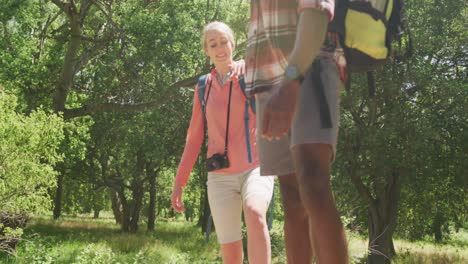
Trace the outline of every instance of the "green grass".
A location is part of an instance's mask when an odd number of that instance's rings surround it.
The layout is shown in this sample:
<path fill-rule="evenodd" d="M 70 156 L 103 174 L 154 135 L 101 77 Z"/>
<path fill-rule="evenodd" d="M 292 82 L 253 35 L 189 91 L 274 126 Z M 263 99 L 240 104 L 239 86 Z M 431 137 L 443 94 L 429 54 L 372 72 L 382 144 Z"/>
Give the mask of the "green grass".
<path fill-rule="evenodd" d="M 465 231 L 452 235 L 451 240 L 443 244 L 438 244 L 422 241 L 411 242 L 406 240 L 394 239 L 394 243 L 397 256 L 392 261 L 393 264 L 463 264 L 468 263 L 468 233 Z M 366 239 L 352 233 L 348 233 L 349 252 L 353 262 L 357 264 L 366 263 L 367 243 Z"/>
<path fill-rule="evenodd" d="M 468 263 L 468 240 L 461 240 L 454 244 L 451 243 L 439 245 L 427 242 L 410 242 L 396 239 L 395 242 L 396 251 L 400 254 L 395 259 L 394 263 L 399 264 L 437 264 Z"/>
<path fill-rule="evenodd" d="M 204 238 L 197 227 L 191 223 L 181 222 L 161 222 L 157 224 L 154 232 L 147 233 L 144 226 L 139 227 L 142 231 L 132 234 L 122 233 L 112 219 L 102 220 L 97 221 L 85 218 L 68 218 L 63 220 L 56 221 L 40 219 L 33 220 L 25 231 L 24 238 L 18 246 L 16 257 L 0 257 L 0 263 L 84 263 L 213 263 L 219 262 L 220 258 L 217 255 L 217 244 L 215 238 L 211 237 L 209 243 L 205 243 Z"/>
<path fill-rule="evenodd" d="M 181 221 L 167 221 L 159 220 L 154 232 L 148 233 L 145 226 L 141 226 L 140 231 L 135 234 L 122 233 L 111 217 L 105 217 L 97 220 L 86 217 L 65 218 L 58 221 L 38 218 L 31 221 L 25 231 L 24 236 L 17 249 L 17 257 L 0 255 L 0 263 L 14 264 L 19 263 L 81 263 L 106 264 L 129 263 L 133 264 L 146 263 L 221 263 L 215 235 L 211 236 L 210 241 L 206 244 L 200 229 L 193 224 Z M 411 242 L 400 240 L 395 240 L 395 246 L 398 254 L 393 263 L 400 264 L 407 264 L 432 263 L 436 264 L 453 263 L 468 263 L 468 247 L 467 232 L 458 233 L 449 243 L 441 245 L 425 242 Z M 275 223 L 274 227 L 271 232 L 273 263 L 286 263 L 281 223 Z M 367 243 L 362 237 L 349 233 L 348 237 L 350 254 L 354 263 L 365 263 L 365 258 Z"/>

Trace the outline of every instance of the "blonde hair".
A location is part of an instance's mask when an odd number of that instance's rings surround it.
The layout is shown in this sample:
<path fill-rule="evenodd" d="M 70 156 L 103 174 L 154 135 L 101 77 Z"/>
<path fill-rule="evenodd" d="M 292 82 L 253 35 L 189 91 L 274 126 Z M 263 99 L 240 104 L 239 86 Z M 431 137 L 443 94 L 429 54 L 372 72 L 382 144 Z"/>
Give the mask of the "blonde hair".
<path fill-rule="evenodd" d="M 205 51 L 206 47 L 206 36 L 207 32 L 213 31 L 217 31 L 218 32 L 223 33 L 226 35 L 227 39 L 231 44 L 234 50 L 235 46 L 234 39 L 234 34 L 231 28 L 226 24 L 222 22 L 216 21 L 210 23 L 205 26 L 202 32 L 202 46 Z"/>

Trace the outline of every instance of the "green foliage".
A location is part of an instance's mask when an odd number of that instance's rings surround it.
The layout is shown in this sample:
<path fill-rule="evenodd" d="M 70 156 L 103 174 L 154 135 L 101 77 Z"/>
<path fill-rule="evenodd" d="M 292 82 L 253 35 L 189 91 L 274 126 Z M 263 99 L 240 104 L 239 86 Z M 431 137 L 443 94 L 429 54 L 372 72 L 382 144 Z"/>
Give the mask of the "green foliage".
<path fill-rule="evenodd" d="M 221 260 L 217 254 L 217 247 L 216 238 L 213 237 L 207 245 L 204 241 L 204 236 L 200 234 L 194 224 L 175 222 L 165 222 L 157 224 L 155 232 L 151 233 L 139 232 L 135 234 L 129 234 L 118 232 L 118 226 L 112 223 L 112 219 L 107 218 L 98 222 L 85 219 L 74 218 L 61 221 L 35 221 L 25 232 L 25 240 L 20 243 L 16 258 L 0 256 L 0 263 L 128 263 L 143 264 L 162 263 L 206 263 Z"/>
<path fill-rule="evenodd" d="M 431 234 L 436 241 L 448 240 L 451 230 L 460 228 L 468 219 L 466 201 L 468 196 L 465 190 L 468 186 L 465 175 L 468 167 L 466 152 L 467 146 L 468 115 L 466 109 L 468 94 L 466 67 L 467 56 L 465 51 L 468 36 L 463 26 L 467 18 L 467 8 L 463 1 L 444 1 L 436 2 L 439 8 L 416 1 L 409 1 L 408 21 L 414 30 L 415 55 L 408 63 L 408 79 L 414 86 L 416 91 L 412 96 L 411 110 L 414 114 L 410 122 L 415 123 L 414 132 L 418 135 L 412 143 L 414 153 L 410 163 L 414 166 L 412 177 L 405 178 L 402 194 L 402 207 L 400 211 L 400 234 L 411 239 L 419 239 Z M 426 13 L 426 16 L 420 17 L 420 12 Z"/>
<path fill-rule="evenodd" d="M 92 179 L 93 179 L 92 172 L 86 169 L 86 156 L 91 139 L 90 129 L 95 121 L 89 117 L 81 117 L 66 121 L 64 128 L 65 138 L 60 147 L 60 151 L 65 157 L 64 162 L 60 164 L 61 169 L 66 172 L 67 177 L 64 180 L 64 197 L 63 206 L 64 212 L 72 214 L 79 213 L 89 212 L 96 206 L 102 208 L 107 204 L 104 200 L 106 197 L 106 193 L 98 190 Z"/>
<path fill-rule="evenodd" d="M 231 24 L 236 33 L 238 45 L 245 42 L 249 3 L 242 1 L 234 3 L 230 1 L 207 1 L 196 0 L 187 2 L 169 1 L 130 1 L 122 1 L 109 7 L 93 1 L 83 21 L 81 33 L 83 37 L 80 41 L 76 62 L 72 83 L 66 96 L 65 105 L 66 109 L 74 109 L 88 105 L 107 103 L 136 104 L 147 101 L 161 101 L 160 105 L 150 112 L 141 114 L 113 114 L 68 120 L 65 125 L 65 136 L 59 151 L 65 160 L 54 167 L 64 175 L 64 211 L 70 213 L 84 212 L 94 208 L 106 208 L 110 204 L 106 198 L 106 180 L 118 171 L 123 177 L 122 183 L 128 186 L 143 179 L 135 174 L 135 156 L 138 151 L 143 151 L 147 162 L 166 171 L 174 170 L 182 151 L 184 136 L 181 132 L 186 130 L 190 114 L 193 91 L 176 88 L 167 89 L 174 83 L 208 70 L 207 60 L 200 47 L 200 32 L 206 23 L 213 20 L 221 20 Z M 17 95 L 19 103 L 17 107 L 19 111 L 28 113 L 40 106 L 48 110 L 52 109 L 54 91 L 63 83 L 62 74 L 66 64 L 65 60 L 69 44 L 78 40 L 70 35 L 70 17 L 51 1 L 9 1 L 3 0 L 0 10 L 1 35 L 0 42 L 0 77 L 7 90 Z M 196 174 L 193 178 L 197 183 L 187 197 L 187 201 L 193 209 L 192 217 L 198 216 L 199 190 L 198 178 Z M 162 190 L 171 185 L 172 174 L 166 181 L 158 178 L 157 182 L 164 182 Z M 109 169 L 104 171 L 101 160 L 109 160 Z M 243 54 L 244 45 L 239 45 L 238 54 Z M 168 197 L 168 193 L 160 193 L 157 197 Z M 167 203 L 158 206 L 168 207 Z"/>
<path fill-rule="evenodd" d="M 462 226 L 467 221 L 466 190 L 468 184 L 465 177 L 468 164 L 466 155 L 467 143 L 467 125 L 468 117 L 466 109 L 468 94 L 466 63 L 467 57 L 465 52 L 468 35 L 461 25 L 466 21 L 467 8 L 463 1 L 406 1 L 408 27 L 412 37 L 413 49 L 413 57 L 406 57 L 402 54 L 409 44 L 408 38 L 404 35 L 401 46 L 395 45 L 397 57 L 382 70 L 376 72 L 376 95 L 373 99 L 368 96 L 365 77 L 354 75 L 351 91 L 343 96 L 340 135 L 336 161 L 334 168 L 333 186 L 337 192 L 336 199 L 341 212 L 349 218 L 354 220 L 348 223 L 348 227 L 366 233 L 368 225 L 368 200 L 356 192 L 355 186 L 349 176 L 349 163 L 359 164 L 357 174 L 374 199 L 378 189 L 389 186 L 395 169 L 401 173 L 396 235 L 410 239 L 422 239 L 428 236 L 440 241 L 449 238 L 450 233 Z M 382 200 L 376 199 L 374 204 L 382 204 Z"/>
<path fill-rule="evenodd" d="M 60 54 L 63 50 L 64 44 L 64 40 L 59 38 L 50 38 L 43 29 L 56 30 L 60 27 L 59 19 L 54 20 L 52 19 L 57 11 L 50 3 L 44 3 L 40 4 L 40 1 L 16 1 L 2 0 L 0 11 L 0 22 L 2 29 L 0 32 L 0 63 L 2 66 L 0 70 L 0 79 L 6 90 L 12 92 L 17 95 L 19 104 L 18 108 L 27 112 L 31 111 L 42 106 L 46 109 L 50 108 L 52 88 L 55 84 L 55 77 L 60 66 L 61 58 Z"/>
<path fill-rule="evenodd" d="M 51 114 L 54 94 L 60 81 L 68 45 L 71 41 L 69 17 L 50 1 L 24 1 L 0 0 L 0 80 L 8 94 L 2 92 L 0 112 L 0 209 L 42 211 L 50 208 L 50 197 L 58 170 L 64 175 L 64 212 L 72 214 L 110 209 L 109 184 L 119 180 L 132 204 L 131 187 L 143 181 L 144 194 L 142 215 L 147 212 L 148 200 L 147 168 L 141 175 L 136 172 L 137 154 L 143 152 L 145 162 L 160 170 L 156 180 L 158 217 L 174 217 L 174 212 L 170 208 L 170 196 L 173 178 L 182 152 L 193 99 L 193 90 L 171 85 L 208 70 L 208 61 L 200 46 L 200 32 L 205 24 L 214 20 L 224 21 L 234 29 L 237 46 L 234 57 L 243 58 L 249 13 L 249 2 L 224 0 L 152 1 L 124 0 L 113 4 L 109 9 L 99 1 L 94 0 L 82 24 L 82 37 L 76 61 L 89 54 L 89 60 L 77 65 L 65 104 L 66 109 L 107 104 L 135 105 L 150 101 L 159 102 L 139 113 L 124 107 L 110 113 L 96 113 L 64 122 L 58 117 Z M 413 57 L 407 58 L 399 57 L 377 73 L 377 94 L 375 99 L 368 98 L 366 79 L 353 75 L 352 91 L 343 97 L 340 139 L 332 181 L 338 207 L 349 229 L 366 233 L 368 225 L 368 206 L 356 190 L 347 173 L 347 161 L 359 162 L 360 178 L 374 196 L 376 187 L 385 185 L 396 167 L 402 171 L 397 234 L 409 239 L 423 239 L 440 231 L 445 242 L 467 221 L 467 180 L 467 96 L 466 45 L 468 37 L 466 32 L 467 8 L 463 0 L 408 0 L 406 5 L 408 14 L 408 25 L 413 37 Z M 186 220 L 198 219 L 205 184 L 204 171 L 195 167 L 184 195 Z M 275 221 L 283 218 L 279 192 L 276 188 Z M 398 55 L 408 47 L 409 39 L 405 35 L 401 45 L 393 45 Z M 37 251 L 31 254 L 45 263 L 51 258 Z M 98 242 L 88 252 L 108 252 Z M 190 259 L 186 254 L 177 253 L 174 262 Z M 356 154 L 349 150 L 359 142 L 361 148 Z M 30 249 L 42 250 L 42 245 L 31 245 Z M 85 249 L 80 246 L 73 256 Z M 356 115 L 362 123 L 356 125 Z M 280 239 L 274 236 L 275 245 Z"/>
<path fill-rule="evenodd" d="M 21 114 L 16 112 L 17 105 L 16 96 L 6 93 L 0 86 L 0 213 L 5 213 L 4 223 L 0 223 L 0 251 L 12 251 L 11 245 L 4 246 L 3 242 L 9 239 L 16 240 L 22 236 L 22 225 L 10 225 L 16 221 L 15 217 L 21 217 L 37 213 L 43 213 L 50 209 L 50 203 L 49 190 L 55 186 L 55 178 L 56 172 L 53 166 L 62 160 L 62 156 L 57 152 L 64 137 L 63 130 L 63 121 L 61 117 L 47 113 L 41 109 L 33 111 L 28 115 Z"/>
<path fill-rule="evenodd" d="M 0 211 L 33 213 L 44 212 L 50 208 L 50 198 L 47 191 L 55 185 L 55 173 L 53 165 L 62 160 L 62 156 L 58 153 L 58 149 L 64 137 L 63 132 L 63 120 L 59 117 L 41 110 L 34 111 L 28 116 L 15 112 L 17 104 L 15 97 L 0 90 L 0 202 L 1 206 Z"/>
<path fill-rule="evenodd" d="M 113 257 L 114 259 L 114 254 L 112 251 L 112 249 L 105 245 L 97 245 L 93 243 L 87 245 L 79 254 L 76 258 L 76 261 L 73 263 L 77 263 L 96 264 L 103 264 L 112 263 Z"/>
<path fill-rule="evenodd" d="M 10 256 L 0 256 L 0 263 L 12 264 L 17 263 L 126 263 L 133 264 L 174 263 L 221 263 L 215 234 L 211 237 L 209 242 L 205 244 L 204 237 L 193 223 L 184 222 L 164 221 L 157 223 L 155 231 L 150 233 L 144 232 L 139 232 L 135 234 L 127 234 L 118 231 L 118 226 L 114 224 L 112 218 L 105 218 L 98 220 L 91 220 L 87 218 L 68 218 L 64 220 L 55 221 L 35 219 L 25 230 L 24 239 L 20 242 L 16 257 Z M 451 245 L 442 246 L 431 243 L 413 243 L 406 241 L 396 240 L 395 245 L 402 253 L 396 257 L 395 262 L 400 264 L 419 263 L 465 263 L 468 258 L 466 251 L 467 244 Z M 270 233 L 272 241 L 272 263 L 278 264 L 285 263 L 286 259 L 282 227 L 282 222 L 278 222 Z M 349 232 L 350 255 L 354 257 L 352 263 L 364 263 L 366 250 L 365 240 Z"/>

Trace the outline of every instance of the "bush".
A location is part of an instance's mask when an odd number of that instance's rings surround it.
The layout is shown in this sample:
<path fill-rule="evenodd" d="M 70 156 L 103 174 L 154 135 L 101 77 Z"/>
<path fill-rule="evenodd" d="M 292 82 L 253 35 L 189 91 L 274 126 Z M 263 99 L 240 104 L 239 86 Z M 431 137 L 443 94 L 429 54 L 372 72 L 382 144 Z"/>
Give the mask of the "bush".
<path fill-rule="evenodd" d="M 14 253 L 17 244 L 22 234 L 22 229 L 25 227 L 28 220 L 28 216 L 24 213 L 12 214 L 5 212 L 0 212 L 0 251 L 4 251 L 11 254 Z"/>
<path fill-rule="evenodd" d="M 63 139 L 63 119 L 55 114 L 49 114 L 41 110 L 33 111 L 28 115 L 21 114 L 16 112 L 17 103 L 15 96 L 5 93 L 0 86 L 0 209 L 1 217 L 0 240 L 3 241 L 0 251 L 13 252 L 27 220 L 27 215 L 34 213 L 41 213 L 50 209 L 51 201 L 49 195 L 50 189 L 54 187 L 56 182 L 54 166 L 61 158 L 58 149 Z"/>
<path fill-rule="evenodd" d="M 113 253 L 112 249 L 107 246 L 100 244 L 89 244 L 76 258 L 75 264 L 106 264 L 113 263 L 112 261 L 114 257 L 114 253 Z"/>

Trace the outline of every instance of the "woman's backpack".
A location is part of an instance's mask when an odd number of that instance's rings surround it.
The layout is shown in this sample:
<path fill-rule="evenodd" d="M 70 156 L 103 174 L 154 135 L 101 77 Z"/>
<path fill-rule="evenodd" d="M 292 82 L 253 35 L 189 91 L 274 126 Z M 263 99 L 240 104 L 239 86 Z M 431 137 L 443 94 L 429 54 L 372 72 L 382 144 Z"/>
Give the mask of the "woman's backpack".
<path fill-rule="evenodd" d="M 200 103 L 204 108 L 205 106 L 205 93 L 206 85 L 208 74 L 199 77 L 198 84 L 198 92 Z M 253 112 L 255 113 L 256 109 L 255 104 L 255 97 L 249 97 L 247 96 L 245 91 L 246 87 L 245 81 L 243 75 L 239 80 L 239 84 L 241 88 L 242 92 L 247 99 L 246 102 L 248 104 L 247 107 L 250 107 Z"/>

